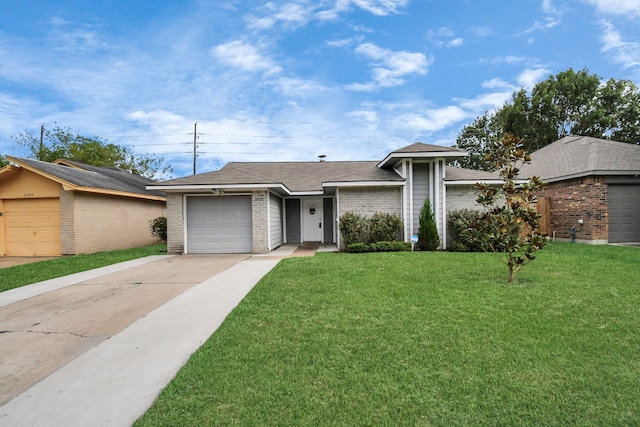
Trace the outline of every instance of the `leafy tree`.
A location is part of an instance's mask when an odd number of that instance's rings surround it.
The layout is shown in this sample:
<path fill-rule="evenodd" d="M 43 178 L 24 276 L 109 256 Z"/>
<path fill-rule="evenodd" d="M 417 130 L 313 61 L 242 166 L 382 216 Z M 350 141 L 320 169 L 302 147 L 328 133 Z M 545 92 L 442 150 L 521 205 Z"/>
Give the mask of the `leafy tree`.
<path fill-rule="evenodd" d="M 502 140 L 495 144 L 488 158 L 494 162 L 504 183 L 500 188 L 484 184 L 477 184 L 478 192 L 477 202 L 489 210 L 478 218 L 470 229 L 479 245 L 491 248 L 508 267 L 508 283 L 512 284 L 516 274 L 526 262 L 535 259 L 535 252 L 543 248 L 549 237 L 539 232 L 538 228 L 540 216 L 531 205 L 535 200 L 535 191 L 542 188 L 543 184 L 538 177 L 531 177 L 527 183 L 515 185 L 522 165 L 530 162 L 530 157 L 524 149 L 521 139 L 508 133 Z"/>
<path fill-rule="evenodd" d="M 493 145 L 505 134 L 509 133 L 521 138 L 525 151 L 533 152 L 567 135 L 582 135 L 637 144 L 640 140 L 640 90 L 632 81 L 611 79 L 605 82 L 596 74 L 590 74 L 586 69 L 576 72 L 570 68 L 536 84 L 529 95 L 523 88 L 513 93 L 510 101 L 494 112 L 486 112 L 461 130 L 456 141 L 456 146 L 470 152 L 470 157 L 456 162 L 460 166 L 484 170 L 493 170 L 493 165 L 485 160 L 485 156 Z"/>
<path fill-rule="evenodd" d="M 135 153 L 129 148 L 110 143 L 99 137 L 90 138 L 77 134 L 73 134 L 69 128 L 63 128 L 57 125 L 53 129 L 44 131 L 43 142 L 31 132 L 27 130 L 16 135 L 12 136 L 17 145 L 28 150 L 32 158 L 49 162 L 62 158 L 96 166 L 116 166 L 142 176 L 152 177 L 158 174 L 166 174 L 171 172 L 171 167 L 163 165 L 164 159 L 150 154 L 140 155 Z"/>
<path fill-rule="evenodd" d="M 426 199 L 419 213 L 419 220 L 418 241 L 417 245 L 419 250 L 433 251 L 437 249 L 440 243 L 438 232 L 430 200 Z"/>
<path fill-rule="evenodd" d="M 5 156 L 1 154 L 0 155 L 0 169 L 8 164 L 8 162 Z"/>
<path fill-rule="evenodd" d="M 153 236 L 165 242 L 167 241 L 167 217 L 161 216 L 163 217 L 158 217 L 150 221 L 150 231 Z"/>

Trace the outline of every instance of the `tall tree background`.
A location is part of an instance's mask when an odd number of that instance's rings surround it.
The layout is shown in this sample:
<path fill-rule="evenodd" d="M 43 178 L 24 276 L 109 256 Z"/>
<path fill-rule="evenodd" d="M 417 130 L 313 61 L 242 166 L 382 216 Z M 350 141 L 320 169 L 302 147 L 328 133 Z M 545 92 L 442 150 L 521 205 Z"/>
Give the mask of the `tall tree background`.
<path fill-rule="evenodd" d="M 529 94 L 524 88 L 514 92 L 510 101 L 494 112 L 487 112 L 462 129 L 456 140 L 456 146 L 469 152 L 471 156 L 456 162 L 458 166 L 482 170 L 495 170 L 495 165 L 485 159 L 499 139 L 508 133 L 522 139 L 523 149 L 527 152 L 533 152 L 567 135 L 588 136 L 636 144 L 640 143 L 640 90 L 632 81 L 611 79 L 604 81 L 596 74 L 592 74 L 586 69 L 576 72 L 570 68 L 536 84 Z"/>
<path fill-rule="evenodd" d="M 44 130 L 41 138 L 26 130 L 12 137 L 18 147 L 29 152 L 29 157 L 39 160 L 49 162 L 62 158 L 100 167 L 118 167 L 139 175 L 151 178 L 167 175 L 172 172 L 172 167 L 164 165 L 164 158 L 149 154 L 138 154 L 129 148 L 111 143 L 99 136 L 87 137 L 73 133 L 70 128 L 59 127 L 56 123 L 53 128 Z"/>

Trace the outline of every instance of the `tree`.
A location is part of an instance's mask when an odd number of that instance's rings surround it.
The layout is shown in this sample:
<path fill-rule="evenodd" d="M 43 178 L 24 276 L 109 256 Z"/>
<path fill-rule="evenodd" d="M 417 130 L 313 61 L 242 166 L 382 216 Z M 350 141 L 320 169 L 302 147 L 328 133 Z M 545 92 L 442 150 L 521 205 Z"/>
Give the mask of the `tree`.
<path fill-rule="evenodd" d="M 62 158 L 96 166 L 114 166 L 128 170 L 135 174 L 150 177 L 160 174 L 166 174 L 171 172 L 171 166 L 163 166 L 164 158 L 148 154 L 140 155 L 135 153 L 129 148 L 110 143 L 99 137 L 90 138 L 77 134 L 73 134 L 69 128 L 63 128 L 56 125 L 52 130 L 44 130 L 42 141 L 31 132 L 27 130 L 16 135 L 12 136 L 17 145 L 28 150 L 32 158 L 49 162 Z"/>
<path fill-rule="evenodd" d="M 8 165 L 8 162 L 5 156 L 1 154 L 0 155 L 0 168 L 4 167 L 4 166 Z"/>
<path fill-rule="evenodd" d="M 570 68 L 536 84 L 529 95 L 523 88 L 514 92 L 510 101 L 494 112 L 486 112 L 461 130 L 456 141 L 456 146 L 470 152 L 469 158 L 458 161 L 457 165 L 474 169 L 491 170 L 492 165 L 482 159 L 491 147 L 505 134 L 509 133 L 521 138 L 525 151 L 533 152 L 567 135 L 589 136 L 631 143 L 640 143 L 640 91 L 634 83 L 628 80 L 619 80 L 611 79 L 605 82 L 596 74 L 590 74 L 586 69 L 576 72 Z"/>
<path fill-rule="evenodd" d="M 482 184 L 477 184 L 478 192 L 477 202 L 487 208 L 487 212 L 480 216 L 470 229 L 476 242 L 483 247 L 489 247 L 508 266 L 508 283 L 512 284 L 516 274 L 526 262 L 535 259 L 535 252 L 543 248 L 549 238 L 538 230 L 540 216 L 532 206 L 535 199 L 535 192 L 544 186 L 538 177 L 532 177 L 525 183 L 517 185 L 516 181 L 522 165 L 531 161 L 529 154 L 524 149 L 521 139 L 508 133 L 502 140 L 495 144 L 488 158 L 494 163 L 504 183 L 499 187 Z"/>
<path fill-rule="evenodd" d="M 419 250 L 433 251 L 437 249 L 440 243 L 437 227 L 434 217 L 432 207 L 429 199 L 426 199 L 419 213 L 419 222 L 418 241 L 417 245 Z"/>

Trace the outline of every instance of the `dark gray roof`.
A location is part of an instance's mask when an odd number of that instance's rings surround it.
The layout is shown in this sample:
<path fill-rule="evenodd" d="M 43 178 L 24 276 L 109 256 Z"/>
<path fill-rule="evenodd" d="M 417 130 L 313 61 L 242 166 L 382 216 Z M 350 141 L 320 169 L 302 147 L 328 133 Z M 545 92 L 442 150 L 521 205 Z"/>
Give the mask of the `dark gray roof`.
<path fill-rule="evenodd" d="M 159 186 L 217 185 L 241 185 L 245 186 L 273 184 L 281 184 L 293 192 L 323 191 L 323 183 L 334 182 L 381 182 L 396 181 L 400 184 L 404 181 L 399 175 L 392 171 L 378 168 L 376 161 L 345 161 L 343 162 L 231 162 L 218 171 L 200 174 L 158 183 Z"/>
<path fill-rule="evenodd" d="M 464 168 L 456 167 L 452 167 L 446 166 L 446 174 L 445 181 L 476 181 L 499 180 L 501 179 L 498 172 L 492 172 L 468 169 Z"/>
<path fill-rule="evenodd" d="M 640 174 L 640 145 L 590 137 L 572 136 L 567 136 L 542 148 L 531 154 L 531 163 L 522 167 L 520 176 L 538 176 L 544 180 L 553 181 L 591 175 L 603 175 Z"/>
<path fill-rule="evenodd" d="M 455 147 L 448 147 L 423 143 L 419 142 L 410 145 L 399 149 L 392 152 L 393 153 L 419 153 L 442 152 L 459 152 L 462 154 L 467 153 L 463 150 Z"/>
<path fill-rule="evenodd" d="M 23 164 L 56 178 L 76 186 L 105 190 L 137 194 L 148 196 L 155 196 L 164 197 L 164 193 L 157 191 L 150 191 L 145 188 L 148 185 L 156 183 L 156 181 L 151 179 L 136 175 L 122 169 L 107 167 L 99 167 L 66 160 L 61 160 L 67 163 L 75 165 L 76 167 L 67 166 L 30 159 L 10 156 L 8 159 L 17 161 L 18 164 Z"/>

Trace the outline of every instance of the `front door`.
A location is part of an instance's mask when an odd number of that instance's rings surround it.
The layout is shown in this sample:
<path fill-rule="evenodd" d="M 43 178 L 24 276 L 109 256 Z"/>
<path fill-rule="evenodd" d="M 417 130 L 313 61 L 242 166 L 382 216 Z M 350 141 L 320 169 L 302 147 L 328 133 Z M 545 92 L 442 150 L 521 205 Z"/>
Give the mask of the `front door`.
<path fill-rule="evenodd" d="M 303 221 L 304 237 L 303 241 L 308 242 L 322 242 L 323 207 L 323 203 L 322 199 L 303 200 Z"/>

